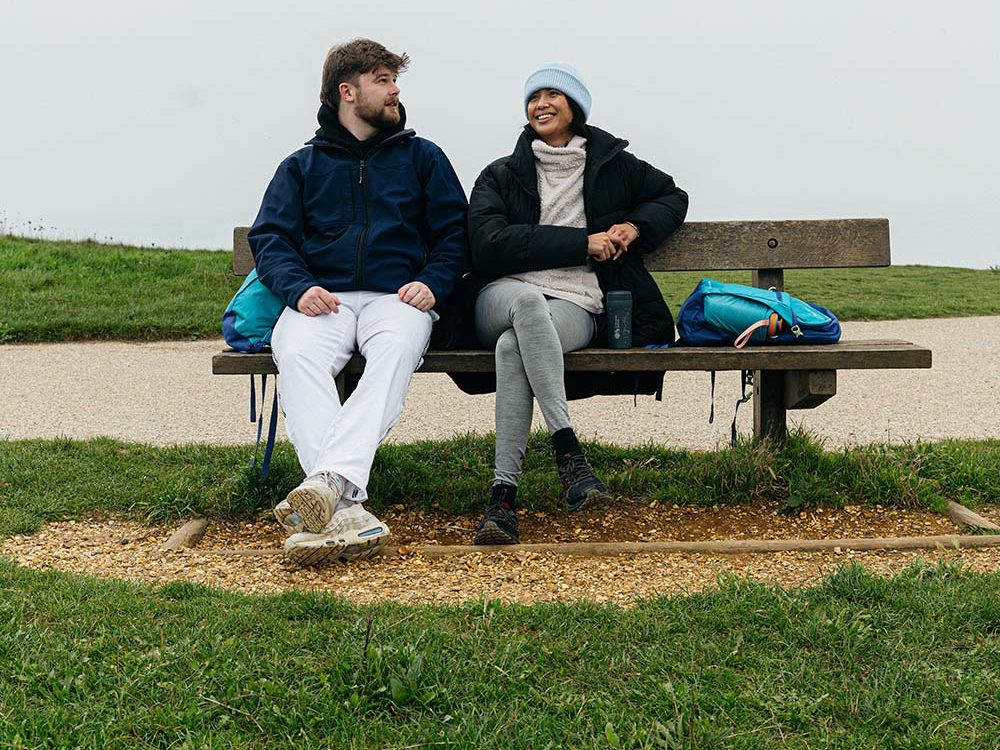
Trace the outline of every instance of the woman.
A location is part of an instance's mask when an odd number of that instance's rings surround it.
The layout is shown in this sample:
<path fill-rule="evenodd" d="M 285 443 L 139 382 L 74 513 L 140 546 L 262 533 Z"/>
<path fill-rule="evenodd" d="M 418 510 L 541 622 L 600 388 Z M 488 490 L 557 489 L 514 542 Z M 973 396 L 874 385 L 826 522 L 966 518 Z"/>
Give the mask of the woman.
<path fill-rule="evenodd" d="M 687 193 L 676 187 L 671 177 L 624 151 L 628 143 L 586 123 L 591 107 L 591 95 L 576 69 L 558 62 L 541 67 L 527 79 L 524 95 L 527 123 L 512 154 L 487 166 L 476 182 L 470 201 L 470 233 L 473 271 L 489 280 L 476 299 L 476 332 L 483 345 L 495 349 L 497 377 L 495 476 L 486 513 L 475 534 L 475 544 L 518 544 L 516 490 L 531 424 L 532 398 L 537 399 L 550 434 L 568 510 L 575 511 L 608 499 L 607 487 L 593 473 L 579 445 L 568 414 L 562 353 L 601 343 L 606 293 L 617 288 L 631 291 L 633 300 L 633 342 L 636 346 L 673 341 L 673 320 L 656 284 L 642 264 L 640 253 L 653 250 L 684 221 L 688 203 Z"/>

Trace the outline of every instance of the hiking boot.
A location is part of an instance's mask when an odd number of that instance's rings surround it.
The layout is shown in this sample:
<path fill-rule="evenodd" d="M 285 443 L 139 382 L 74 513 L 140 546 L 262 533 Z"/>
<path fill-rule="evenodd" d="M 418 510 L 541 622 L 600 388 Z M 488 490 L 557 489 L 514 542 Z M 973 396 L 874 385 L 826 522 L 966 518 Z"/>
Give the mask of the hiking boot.
<path fill-rule="evenodd" d="M 483 545 L 519 544 L 518 521 L 515 504 L 517 488 L 512 485 L 499 483 L 492 486 L 491 497 L 485 516 L 476 529 L 474 544 Z"/>
<path fill-rule="evenodd" d="M 584 454 L 580 451 L 575 451 L 556 456 L 558 472 L 563 486 L 563 496 L 566 502 L 567 510 L 571 512 L 582 510 L 610 500 L 606 485 L 593 474 Z"/>
<path fill-rule="evenodd" d="M 341 502 L 329 522 L 319 533 L 303 532 L 289 536 L 284 545 L 285 557 L 298 566 L 312 566 L 334 561 L 349 562 L 368 558 L 376 554 L 387 541 L 390 535 L 389 527 L 364 508 L 363 504 Z"/>
<path fill-rule="evenodd" d="M 304 523 L 301 516 L 293 510 L 287 500 L 282 500 L 273 510 L 273 514 L 278 522 L 285 530 L 289 535 L 305 531 Z"/>
<path fill-rule="evenodd" d="M 313 533 L 321 533 L 330 521 L 345 488 L 345 479 L 332 472 L 319 472 L 308 477 L 287 495 L 286 500 L 292 511 L 301 517 L 304 530 Z"/>

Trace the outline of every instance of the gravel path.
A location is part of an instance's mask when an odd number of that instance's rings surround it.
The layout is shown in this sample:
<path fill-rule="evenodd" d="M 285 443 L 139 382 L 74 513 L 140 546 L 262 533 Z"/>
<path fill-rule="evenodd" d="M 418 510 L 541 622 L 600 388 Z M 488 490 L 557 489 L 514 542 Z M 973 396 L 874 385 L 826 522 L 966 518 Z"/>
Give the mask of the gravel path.
<path fill-rule="evenodd" d="M 248 385 L 246 377 L 211 375 L 211 355 L 222 348 L 221 341 L 148 343 L 90 343 L 0 346 L 0 438 L 108 437 L 159 444 L 192 442 L 243 443 L 252 440 L 255 431 L 247 421 Z M 845 323 L 845 338 L 900 338 L 932 348 L 935 357 L 932 370 L 840 371 L 837 396 L 815 410 L 789 412 L 790 424 L 801 423 L 825 438 L 828 445 L 961 438 L 1000 438 L 1000 317 Z M 707 373 L 667 373 L 663 403 L 645 397 L 634 407 L 631 397 L 600 397 L 571 403 L 571 412 L 580 435 L 622 445 L 652 441 L 678 448 L 709 449 L 726 442 L 739 385 L 737 373 L 718 374 L 715 425 L 709 425 L 709 377 Z M 416 374 L 403 416 L 388 439 L 402 442 L 445 437 L 467 431 L 490 432 L 493 425 L 493 396 L 466 396 L 443 374 Z M 740 431 L 751 431 L 752 403 L 740 409 Z"/>

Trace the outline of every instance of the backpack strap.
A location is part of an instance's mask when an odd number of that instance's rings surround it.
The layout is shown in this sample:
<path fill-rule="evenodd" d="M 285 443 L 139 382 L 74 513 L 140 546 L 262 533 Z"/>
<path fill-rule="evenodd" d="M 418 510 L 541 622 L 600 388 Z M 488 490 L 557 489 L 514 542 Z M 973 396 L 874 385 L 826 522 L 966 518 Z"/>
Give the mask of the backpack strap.
<path fill-rule="evenodd" d="M 733 420 L 731 426 L 731 445 L 734 449 L 737 445 L 737 417 L 740 405 L 747 402 L 753 395 L 752 388 L 749 394 L 747 392 L 747 387 L 753 385 L 753 371 L 749 370 L 741 370 L 741 397 L 736 403 Z"/>
<path fill-rule="evenodd" d="M 734 341 L 734 347 L 737 349 L 743 349 L 749 341 L 753 333 L 757 330 L 764 327 L 768 327 L 770 324 L 770 319 L 763 319 L 754 322 L 741 333 L 738 335 Z"/>
<path fill-rule="evenodd" d="M 264 456 L 261 465 L 261 479 L 266 480 L 275 443 L 277 422 L 278 404 L 278 392 L 277 385 L 275 381 L 268 431 L 266 438 Z M 262 433 L 264 413 L 266 402 L 267 374 L 261 374 L 261 398 L 260 409 L 256 420 L 254 420 L 254 413 L 256 405 L 254 395 L 255 391 L 254 376 L 251 374 L 251 421 L 257 421 L 257 435 L 254 453 L 250 466 L 252 472 L 256 467 Z"/>
<path fill-rule="evenodd" d="M 714 406 L 716 382 L 716 371 L 712 370 L 710 373 L 710 380 L 711 384 L 710 399 L 711 404 L 710 408 L 709 425 L 714 423 L 715 410 Z"/>
<path fill-rule="evenodd" d="M 796 338 L 798 338 L 804 335 L 798 323 L 793 304 L 794 298 L 790 297 L 788 307 L 791 317 L 791 326 L 790 330 Z M 782 292 L 772 287 L 770 291 L 773 291 L 778 301 L 782 303 Z"/>

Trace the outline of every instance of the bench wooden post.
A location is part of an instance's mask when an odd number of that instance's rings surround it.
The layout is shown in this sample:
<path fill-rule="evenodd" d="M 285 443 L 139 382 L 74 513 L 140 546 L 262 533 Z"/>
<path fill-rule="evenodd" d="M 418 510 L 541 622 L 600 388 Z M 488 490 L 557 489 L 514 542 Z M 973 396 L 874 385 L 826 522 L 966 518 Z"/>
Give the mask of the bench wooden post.
<path fill-rule="evenodd" d="M 767 438 L 779 443 L 784 442 L 787 434 L 785 398 L 785 372 L 780 370 L 754 370 L 754 433 L 757 438 Z M 783 290 L 783 269 L 759 269 L 753 271 L 752 280 L 754 286 L 759 288 Z"/>

